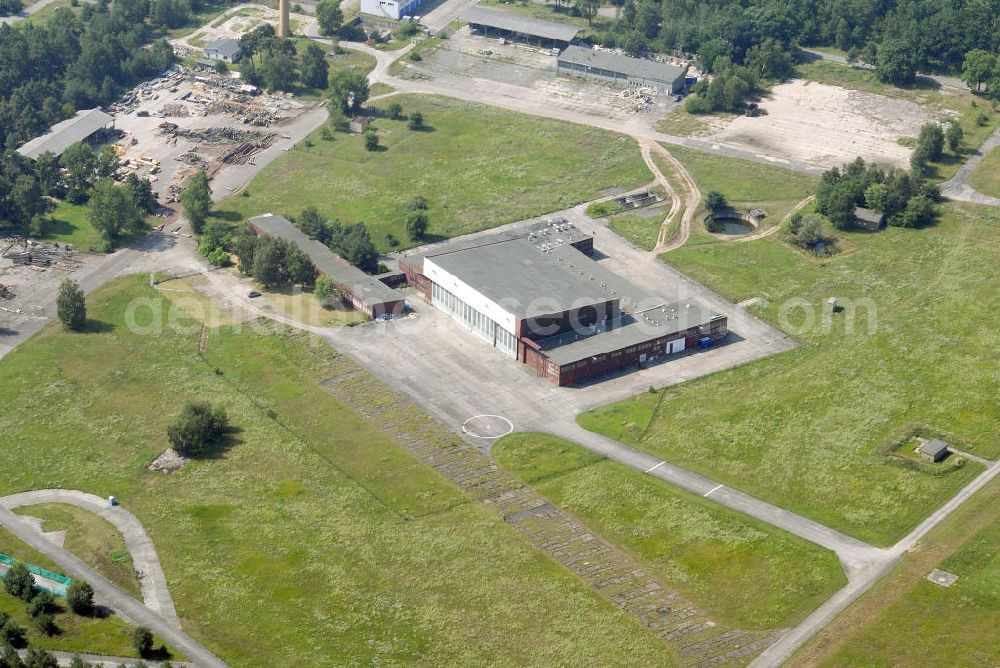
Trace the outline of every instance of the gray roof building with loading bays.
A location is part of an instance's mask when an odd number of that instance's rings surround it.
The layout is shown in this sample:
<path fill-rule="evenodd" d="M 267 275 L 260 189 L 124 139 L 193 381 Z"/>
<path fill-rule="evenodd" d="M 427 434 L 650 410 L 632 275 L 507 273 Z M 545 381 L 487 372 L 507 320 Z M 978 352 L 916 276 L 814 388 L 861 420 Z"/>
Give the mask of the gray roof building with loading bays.
<path fill-rule="evenodd" d="M 687 68 L 646 59 L 632 57 L 605 50 L 592 49 L 571 45 L 558 58 L 558 69 L 560 73 L 599 79 L 620 83 L 630 86 L 654 88 L 657 93 L 670 95 L 682 91 L 685 87 L 685 75 Z"/>

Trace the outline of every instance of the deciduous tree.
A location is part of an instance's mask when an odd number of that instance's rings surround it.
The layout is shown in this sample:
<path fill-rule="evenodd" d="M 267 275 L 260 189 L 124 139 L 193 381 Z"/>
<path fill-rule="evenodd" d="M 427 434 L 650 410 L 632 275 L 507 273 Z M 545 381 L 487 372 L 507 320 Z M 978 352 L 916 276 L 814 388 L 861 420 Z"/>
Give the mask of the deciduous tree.
<path fill-rule="evenodd" d="M 85 296 L 77 281 L 67 278 L 61 282 L 57 299 L 57 316 L 65 329 L 71 331 L 81 331 L 86 323 L 86 305 Z"/>
<path fill-rule="evenodd" d="M 200 234 L 211 207 L 211 194 L 207 175 L 205 171 L 200 169 L 192 177 L 181 196 L 181 201 L 185 215 L 191 223 L 192 229 L 196 234 Z"/>

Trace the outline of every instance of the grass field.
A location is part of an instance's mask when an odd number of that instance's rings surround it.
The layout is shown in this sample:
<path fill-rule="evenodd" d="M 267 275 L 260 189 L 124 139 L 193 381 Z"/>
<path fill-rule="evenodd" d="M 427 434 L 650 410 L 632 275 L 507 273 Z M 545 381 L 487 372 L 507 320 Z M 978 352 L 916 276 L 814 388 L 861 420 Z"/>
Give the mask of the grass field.
<path fill-rule="evenodd" d="M 989 101 L 973 95 L 971 91 L 937 87 L 931 80 L 921 78 L 912 88 L 901 88 L 880 82 L 875 76 L 874 72 L 827 61 L 817 60 L 813 62 L 797 65 L 797 74 L 802 78 L 826 84 L 912 101 L 940 114 L 940 118 L 955 118 L 963 128 L 965 137 L 958 156 L 946 150 L 941 162 L 932 164 L 931 178 L 940 181 L 946 180 L 954 175 L 960 165 L 969 155 L 974 147 L 978 147 L 1000 122 L 1000 112 L 992 108 Z M 979 123 L 979 115 L 985 115 L 985 122 Z"/>
<path fill-rule="evenodd" d="M 617 215 L 611 218 L 608 224 L 609 228 L 639 248 L 650 251 L 655 247 L 661 225 L 668 209 L 660 209 L 656 216 L 645 216 L 633 213 Z"/>
<path fill-rule="evenodd" d="M 51 638 L 42 634 L 34 627 L 33 622 L 26 612 L 24 602 L 10 596 L 0 586 L 0 611 L 8 614 L 25 633 L 25 638 L 30 647 L 77 652 L 89 652 L 120 656 L 134 656 L 128 625 L 118 618 L 81 617 L 69 612 L 62 602 L 58 603 L 58 609 L 54 611 L 54 619 L 61 632 Z M 26 545 L 10 532 L 0 526 L 0 551 L 21 561 L 62 573 L 61 569 L 45 557 Z"/>
<path fill-rule="evenodd" d="M 674 587 L 722 623 L 746 629 L 766 629 L 794 625 L 847 581 L 835 555 L 814 545 L 722 507 L 592 453 L 570 442 L 543 434 L 516 434 L 500 440 L 492 451 L 496 461 L 547 497 L 551 502 L 582 518 L 589 526 L 645 563 L 668 587 Z"/>
<path fill-rule="evenodd" d="M 65 548 L 115 584 L 141 600 L 139 584 L 122 536 L 114 526 L 95 514 L 71 505 L 51 503 L 23 507 L 16 510 L 17 514 L 33 517 L 43 520 L 42 530 L 46 532 L 66 531 Z"/>
<path fill-rule="evenodd" d="M 387 251 L 386 234 L 391 234 L 405 246 L 412 245 L 404 229 L 409 202 L 418 194 L 429 200 L 430 239 L 452 237 L 564 208 L 598 196 L 600 190 L 614 186 L 629 188 L 648 182 L 650 175 L 634 142 L 616 134 L 571 124 L 545 120 L 474 104 L 423 96 L 401 96 L 392 99 L 401 103 L 405 113 L 420 111 L 433 130 L 418 132 L 407 130 L 406 121 L 376 120 L 383 151 L 366 152 L 361 135 L 336 134 L 333 141 L 324 141 L 318 132 L 264 169 L 248 186 L 250 196 L 231 196 L 217 206 L 223 216 L 236 220 L 266 212 L 295 215 L 310 203 L 345 224 L 365 222 L 377 247 Z"/>
<path fill-rule="evenodd" d="M 670 264 L 736 302 L 757 295 L 765 300 L 753 311 L 791 334 L 803 344 L 798 349 L 665 390 L 658 405 L 646 395 L 580 416 L 581 424 L 880 546 L 894 542 L 982 469 L 973 463 L 935 476 L 886 459 L 878 448 L 894 430 L 916 423 L 957 436 L 973 452 L 989 458 L 1000 456 L 1000 408 L 990 398 L 1000 391 L 1000 380 L 987 363 L 1000 343 L 996 322 L 1000 296 L 993 286 L 1000 277 L 1000 212 L 986 207 L 947 205 L 938 226 L 922 230 L 889 229 L 878 234 L 844 233 L 857 250 L 821 262 L 810 258 L 771 236 L 748 244 L 691 244 L 664 257 Z M 824 322 L 821 306 L 829 296 L 838 296 L 847 309 Z"/>
<path fill-rule="evenodd" d="M 742 210 L 761 208 L 767 210 L 768 216 L 762 223 L 763 228 L 778 223 L 799 202 L 814 192 L 819 180 L 809 175 L 792 172 L 782 168 L 740 159 L 718 156 L 678 146 L 665 145 L 666 149 L 680 161 L 695 180 L 703 196 L 710 191 L 716 190 L 724 194 L 732 207 Z M 707 234 L 702 223 L 702 211 L 695 217 L 690 244 L 703 243 L 718 243 L 717 239 Z"/>
<path fill-rule="evenodd" d="M 100 234 L 89 222 L 86 215 L 88 209 L 86 205 L 77 205 L 66 202 L 60 202 L 50 215 L 54 223 L 50 233 L 42 239 L 44 241 L 70 245 L 77 249 L 85 251 L 97 251 L 103 248 L 103 240 Z"/>
<path fill-rule="evenodd" d="M 664 646 L 638 623 L 526 543 L 495 514 L 475 503 L 322 388 L 321 382 L 358 368 L 316 340 L 275 327 L 212 330 L 204 356 L 198 354 L 199 330 L 141 335 L 123 327 L 125 309 L 135 298 L 150 299 L 137 324 L 148 324 L 170 304 L 137 276 L 107 285 L 88 297 L 89 316 L 106 324 L 97 332 L 74 336 L 50 326 L 0 361 L 0 400 L 11 409 L 0 420 L 9 437 L 0 446 L 0 453 L 9 463 L 0 479 L 0 494 L 41 487 L 71 487 L 104 496 L 112 493 L 143 522 L 156 546 L 184 628 L 234 666 L 309 666 L 319 657 L 333 664 L 529 665 L 578 664 L 663 663 Z M 225 406 L 237 431 L 222 450 L 167 477 L 145 469 L 166 446 L 165 428 L 185 400 L 206 398 Z M 372 402 L 386 400 L 377 384 L 370 388 Z"/>
<path fill-rule="evenodd" d="M 981 193 L 995 197 L 1000 197 L 1000 148 L 995 148 L 984 157 L 982 161 L 970 175 L 968 181 L 970 185 Z"/>
<path fill-rule="evenodd" d="M 996 631 L 1000 608 L 1000 486 L 995 480 L 933 531 L 912 551 L 904 555 L 902 564 L 840 617 L 814 642 L 793 659 L 791 666 L 891 666 L 922 665 L 947 666 L 994 666 L 1000 656 L 1000 636 Z M 958 581 L 948 589 L 925 580 L 932 568 L 939 568 L 959 576 Z"/>

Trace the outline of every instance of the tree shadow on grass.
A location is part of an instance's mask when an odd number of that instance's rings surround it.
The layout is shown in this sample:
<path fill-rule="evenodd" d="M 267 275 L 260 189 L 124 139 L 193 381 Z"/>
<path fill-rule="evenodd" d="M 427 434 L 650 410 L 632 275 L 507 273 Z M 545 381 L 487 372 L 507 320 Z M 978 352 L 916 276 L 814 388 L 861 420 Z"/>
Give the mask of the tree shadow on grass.
<path fill-rule="evenodd" d="M 227 452 L 231 449 L 244 443 L 243 439 L 239 437 L 243 430 L 238 426 L 230 425 L 225 429 L 221 435 L 208 445 L 199 453 L 189 457 L 193 460 L 215 460 L 224 459 Z"/>
<path fill-rule="evenodd" d="M 161 662 L 170 660 L 173 656 L 165 645 L 161 645 L 158 647 L 144 653 L 142 657 L 144 660 L 157 661 Z"/>
<path fill-rule="evenodd" d="M 88 318 L 80 330 L 80 333 L 108 333 L 114 330 L 114 326 L 112 324 L 101 321 Z"/>
<path fill-rule="evenodd" d="M 238 222 L 243 220 L 243 215 L 236 211 L 222 210 L 213 210 L 209 212 L 208 217 L 210 218 L 222 220 L 230 222 Z"/>

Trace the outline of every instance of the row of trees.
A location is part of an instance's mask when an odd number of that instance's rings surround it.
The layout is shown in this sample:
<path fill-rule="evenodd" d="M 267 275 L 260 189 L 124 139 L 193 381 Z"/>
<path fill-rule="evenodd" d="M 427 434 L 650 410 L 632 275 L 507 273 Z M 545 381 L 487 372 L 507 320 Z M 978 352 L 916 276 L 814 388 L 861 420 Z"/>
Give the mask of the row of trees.
<path fill-rule="evenodd" d="M 242 77 L 247 83 L 275 90 L 294 91 L 299 84 L 311 88 L 324 89 L 328 87 L 329 68 L 323 48 L 312 42 L 308 43 L 300 57 L 294 41 L 278 38 L 272 24 L 264 24 L 240 37 L 240 45 L 244 58 L 241 70 Z"/>
<path fill-rule="evenodd" d="M 48 590 L 36 588 L 33 576 L 25 564 L 18 561 L 11 566 L 4 578 L 4 589 L 8 594 L 25 602 L 25 611 L 39 632 L 47 636 L 55 635 L 58 631 L 53 614 L 59 610 L 54 598 Z M 74 580 L 68 588 L 66 598 L 68 606 L 76 615 L 89 616 L 94 612 L 93 596 L 95 592 L 90 584 L 80 580 Z M 9 646 L 22 647 L 25 643 L 23 630 L 4 612 L 0 612 L 0 640 Z"/>
<path fill-rule="evenodd" d="M 867 165 L 859 158 L 841 168 L 834 167 L 823 174 L 817 192 L 817 210 L 826 216 L 837 229 L 848 229 L 853 226 L 855 220 L 854 211 L 856 207 L 866 207 L 886 215 L 888 224 L 903 227 L 921 227 L 932 223 L 935 216 L 934 201 L 940 197 L 937 189 L 924 183 L 910 172 L 893 168 L 886 171 L 876 165 Z"/>
<path fill-rule="evenodd" d="M 378 273 L 378 254 L 366 226 L 361 221 L 352 225 L 344 226 L 336 219 L 328 220 L 313 206 L 308 206 L 295 221 L 304 234 L 321 242 L 350 263 L 368 273 Z"/>
<path fill-rule="evenodd" d="M 0 149 L 13 148 L 41 133 L 49 126 L 82 108 L 111 104 L 124 87 L 159 73 L 176 61 L 169 43 L 163 40 L 152 42 L 156 31 L 149 21 L 150 4 L 144 0 L 117 0 L 111 5 L 105 0 L 99 0 L 96 4 L 84 3 L 79 17 L 67 9 L 61 9 L 43 26 L 28 21 L 0 28 Z"/>
<path fill-rule="evenodd" d="M 939 162 L 943 156 L 946 143 L 951 152 L 957 157 L 960 153 L 964 132 L 956 120 L 948 119 L 944 128 L 939 123 L 928 123 L 922 126 L 917 139 L 917 143 L 911 156 L 911 168 L 917 177 L 926 177 L 929 170 L 930 163 Z"/>
<path fill-rule="evenodd" d="M 965 83 L 978 92 L 984 92 L 994 98 L 1000 99 L 1000 55 L 981 49 L 975 49 L 966 54 L 963 64 L 962 78 Z"/>
<path fill-rule="evenodd" d="M 710 67 L 716 55 L 728 55 L 736 64 L 747 64 L 748 51 L 772 38 L 785 50 L 797 44 L 833 45 L 853 53 L 868 53 L 872 63 L 877 54 L 888 77 L 892 70 L 901 71 L 905 80 L 908 71 L 959 71 L 966 55 L 976 49 L 1000 54 L 1000 32 L 996 28 L 997 7 L 995 2 L 976 0 L 839 0 L 835 2 L 811 0 L 625 0 L 621 18 L 597 33 L 597 41 L 636 53 L 647 51 L 671 52 L 676 50 L 700 54 L 703 65 Z"/>
<path fill-rule="evenodd" d="M 122 186 L 114 186 L 113 177 L 121 165 L 112 147 L 105 147 L 96 153 L 88 144 L 78 143 L 68 147 L 59 159 L 47 152 L 33 162 L 9 151 L 0 163 L 0 228 L 7 226 L 15 231 L 33 236 L 44 236 L 53 222 L 46 217 L 54 206 L 54 199 L 64 199 L 72 203 L 81 204 L 97 198 L 91 209 L 92 220 L 110 245 L 121 235 L 141 228 L 144 215 L 154 212 L 158 205 L 150 182 L 130 174 Z"/>
<path fill-rule="evenodd" d="M 241 272 L 252 277 L 265 288 L 287 284 L 312 285 L 315 279 L 315 268 L 308 256 L 293 244 L 283 239 L 264 236 L 257 236 L 248 231 L 235 239 L 234 252 L 238 259 Z"/>

